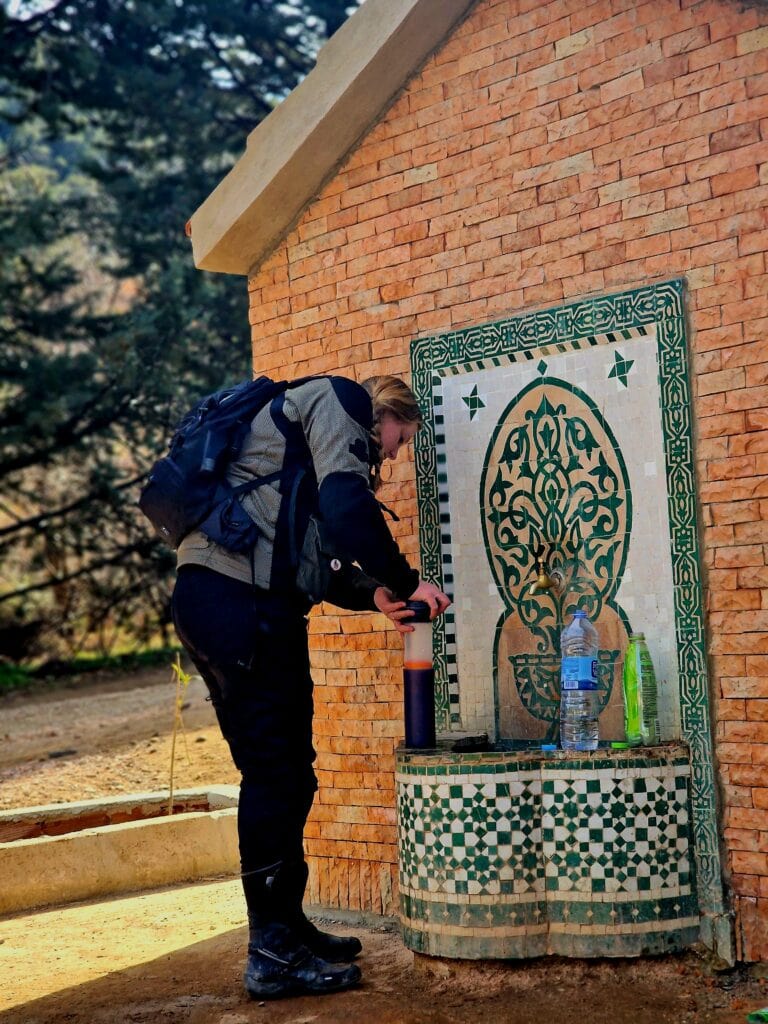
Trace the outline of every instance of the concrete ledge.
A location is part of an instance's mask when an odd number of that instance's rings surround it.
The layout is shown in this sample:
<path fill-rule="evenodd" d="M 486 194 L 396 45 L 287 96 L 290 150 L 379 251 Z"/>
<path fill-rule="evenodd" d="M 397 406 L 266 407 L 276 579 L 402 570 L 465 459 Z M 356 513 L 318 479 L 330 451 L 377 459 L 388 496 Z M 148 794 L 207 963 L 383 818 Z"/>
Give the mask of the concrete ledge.
<path fill-rule="evenodd" d="M 224 786 L 201 790 L 181 790 L 174 794 L 174 815 L 166 816 L 167 792 L 135 794 L 111 800 L 105 799 L 0 812 L 0 914 L 196 880 L 209 876 L 238 874 L 237 809 L 238 787 Z"/>
<path fill-rule="evenodd" d="M 366 0 L 320 51 L 316 67 L 249 136 L 246 152 L 191 218 L 190 227 L 194 259 L 197 268 L 246 275 L 273 250 L 361 136 L 375 122 L 410 77 L 421 66 L 476 0 Z"/>

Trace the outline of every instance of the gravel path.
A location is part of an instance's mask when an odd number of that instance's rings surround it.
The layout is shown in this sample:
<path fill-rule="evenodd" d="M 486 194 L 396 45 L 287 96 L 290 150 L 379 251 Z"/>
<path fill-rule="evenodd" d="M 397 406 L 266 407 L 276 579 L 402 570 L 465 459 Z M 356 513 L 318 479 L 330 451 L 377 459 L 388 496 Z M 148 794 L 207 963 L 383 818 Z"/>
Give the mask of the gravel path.
<path fill-rule="evenodd" d="M 123 793 L 167 789 L 169 785 L 174 708 L 176 689 L 169 673 L 155 670 L 122 678 L 86 684 L 82 689 L 70 689 L 27 697 L 16 695 L 0 700 L 0 809 L 82 800 Z M 218 731 L 210 703 L 205 700 L 205 686 L 195 677 L 185 692 L 182 716 L 184 731 L 177 737 L 174 786 L 180 788 L 206 783 L 235 783 L 240 780 Z"/>

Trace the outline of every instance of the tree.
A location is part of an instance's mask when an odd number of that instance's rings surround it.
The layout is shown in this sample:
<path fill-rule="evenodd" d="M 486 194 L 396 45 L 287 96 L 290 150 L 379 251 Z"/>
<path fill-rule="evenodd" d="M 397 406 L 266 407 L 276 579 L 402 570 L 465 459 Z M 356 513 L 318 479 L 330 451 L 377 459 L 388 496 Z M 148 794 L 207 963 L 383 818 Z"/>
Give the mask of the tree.
<path fill-rule="evenodd" d="M 68 652 L 97 635 L 105 648 L 125 636 L 145 640 L 168 625 L 167 601 L 174 558 L 152 536 L 134 509 L 138 483 L 180 414 L 202 393 L 249 374 L 247 295 L 242 280 L 195 271 L 182 227 L 235 161 L 249 132 L 311 70 L 319 45 L 349 14 L 345 0 L 183 0 L 55 0 L 51 3 L 18 0 L 0 12 L 0 224 L 5 242 L 0 257 L 0 554 L 4 568 L 0 608 L 0 642 L 11 655 L 15 637 L 41 635 L 50 652 L 52 629 Z"/>

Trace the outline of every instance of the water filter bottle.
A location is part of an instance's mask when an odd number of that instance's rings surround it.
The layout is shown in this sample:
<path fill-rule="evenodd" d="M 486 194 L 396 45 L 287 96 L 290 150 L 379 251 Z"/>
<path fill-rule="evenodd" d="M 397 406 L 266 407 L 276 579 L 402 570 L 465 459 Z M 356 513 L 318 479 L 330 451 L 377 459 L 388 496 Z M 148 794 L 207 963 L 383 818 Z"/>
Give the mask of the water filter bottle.
<path fill-rule="evenodd" d="M 580 751 L 596 750 L 598 743 L 598 725 L 599 709 L 597 683 L 598 633 L 584 611 L 579 610 L 574 613 L 571 623 L 561 632 L 561 668 L 560 741 L 563 750 Z"/>
<path fill-rule="evenodd" d="M 659 733 L 657 703 L 657 685 L 653 663 L 643 633 L 630 634 L 629 643 L 624 662 L 623 683 L 625 722 L 627 740 L 630 746 L 659 743 Z"/>
<path fill-rule="evenodd" d="M 432 628 L 429 605 L 421 601 L 409 601 L 405 606 L 415 614 L 406 621 L 414 627 L 413 632 L 404 633 L 404 693 L 405 747 L 415 749 L 433 749 L 436 745 L 434 706 L 434 679 Z"/>

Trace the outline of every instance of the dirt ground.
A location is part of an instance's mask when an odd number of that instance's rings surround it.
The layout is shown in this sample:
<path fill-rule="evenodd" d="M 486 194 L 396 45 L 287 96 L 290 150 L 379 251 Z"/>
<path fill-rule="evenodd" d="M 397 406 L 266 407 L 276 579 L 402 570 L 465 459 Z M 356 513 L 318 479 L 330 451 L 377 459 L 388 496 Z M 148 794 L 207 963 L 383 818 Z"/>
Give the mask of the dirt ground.
<path fill-rule="evenodd" d="M 726 970 L 695 954 L 641 960 L 575 961 L 544 959 L 523 963 L 460 963 L 415 956 L 403 947 L 394 922 L 340 912 L 320 911 L 320 923 L 341 935 L 353 930 L 363 938 L 363 985 L 344 994 L 264 1003 L 249 1002 L 240 988 L 246 938 L 244 910 L 237 880 L 208 879 L 197 884 L 0 918 L 0 1024 L 301 1024 L 355 1024 L 368 1019 L 380 1024 L 583 1024 L 743 1024 L 749 1011 L 768 1004 L 768 985 L 763 968 Z M 154 670 L 127 676 L 82 681 L 78 686 L 0 699 L 0 808 L 64 802 L 113 794 L 168 788 L 174 689 L 169 672 Z M 186 695 L 185 732 L 176 767 L 175 786 L 237 782 L 200 683 L 192 682 Z"/>

